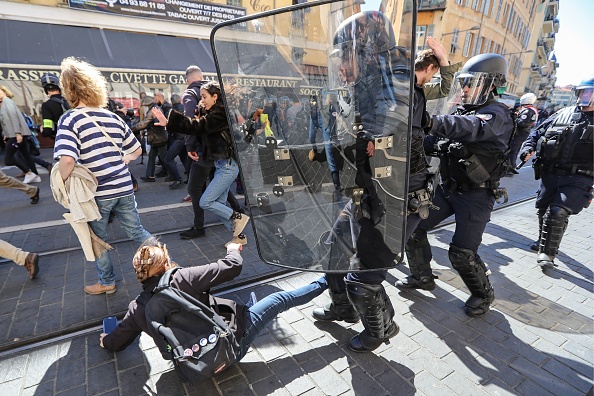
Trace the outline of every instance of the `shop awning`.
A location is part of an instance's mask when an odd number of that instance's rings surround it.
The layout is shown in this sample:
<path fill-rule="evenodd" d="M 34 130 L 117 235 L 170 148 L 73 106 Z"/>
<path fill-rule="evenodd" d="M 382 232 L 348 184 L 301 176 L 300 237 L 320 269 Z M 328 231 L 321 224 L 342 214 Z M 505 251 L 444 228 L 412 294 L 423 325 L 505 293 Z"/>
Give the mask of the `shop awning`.
<path fill-rule="evenodd" d="M 0 20 L 0 63 L 9 64 L 58 66 L 64 58 L 71 56 L 79 57 L 98 67 L 109 68 L 167 70 L 184 70 L 188 65 L 196 64 L 205 72 L 215 72 L 213 57 L 208 40 L 166 36 L 149 33 L 144 34 L 85 27 L 46 24 L 8 20 Z"/>

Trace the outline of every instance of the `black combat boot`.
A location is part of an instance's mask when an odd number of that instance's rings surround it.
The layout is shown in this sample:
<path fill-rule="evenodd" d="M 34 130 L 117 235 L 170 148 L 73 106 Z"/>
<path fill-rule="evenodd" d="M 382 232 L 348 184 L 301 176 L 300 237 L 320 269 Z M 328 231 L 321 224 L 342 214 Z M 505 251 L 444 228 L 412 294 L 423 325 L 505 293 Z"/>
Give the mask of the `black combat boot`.
<path fill-rule="evenodd" d="M 322 321 L 344 321 L 350 323 L 356 323 L 360 320 L 358 312 L 354 308 L 348 298 L 346 291 L 339 293 L 329 291 L 332 302 L 324 307 L 322 308 L 317 308 L 313 310 L 312 315 L 314 319 Z"/>
<path fill-rule="evenodd" d="M 545 214 L 543 218 L 542 232 L 540 242 L 537 259 L 537 263 L 543 270 L 552 268 L 557 265 L 553 263 L 556 256 L 564 233 L 568 224 L 568 218 L 571 213 L 569 210 L 563 207 L 555 205 L 551 205 Z"/>
<path fill-rule="evenodd" d="M 351 339 L 349 343 L 349 348 L 356 352 L 367 352 L 375 350 L 383 343 L 389 344 L 391 338 L 397 335 L 399 331 L 399 327 L 393 320 L 394 314 L 394 310 L 390 300 L 381 284 L 371 285 L 349 280 L 346 280 L 348 298 L 360 314 L 365 330 Z"/>
<path fill-rule="evenodd" d="M 546 208 L 540 208 L 537 210 L 537 214 L 539 222 L 539 230 L 538 228 L 539 235 L 537 240 L 533 242 L 530 246 L 530 249 L 536 252 L 538 252 L 540 245 L 541 237 L 542 235 L 543 219 L 546 212 Z"/>
<path fill-rule="evenodd" d="M 433 275 L 430 265 L 431 257 L 431 249 L 427 237 L 426 231 L 418 230 L 408 240 L 405 248 L 410 271 L 411 275 L 403 279 L 396 282 L 395 286 L 402 288 L 410 288 L 428 290 L 434 290 L 436 285 L 434 281 L 438 277 Z"/>
<path fill-rule="evenodd" d="M 478 255 L 473 250 L 462 248 L 450 243 L 449 256 L 453 268 L 457 270 L 466 286 L 467 286 L 471 294 L 470 298 L 466 301 L 464 309 L 466 314 L 473 317 L 479 317 L 487 313 L 494 299 L 494 292 L 488 278 L 488 271 L 486 265 Z"/>

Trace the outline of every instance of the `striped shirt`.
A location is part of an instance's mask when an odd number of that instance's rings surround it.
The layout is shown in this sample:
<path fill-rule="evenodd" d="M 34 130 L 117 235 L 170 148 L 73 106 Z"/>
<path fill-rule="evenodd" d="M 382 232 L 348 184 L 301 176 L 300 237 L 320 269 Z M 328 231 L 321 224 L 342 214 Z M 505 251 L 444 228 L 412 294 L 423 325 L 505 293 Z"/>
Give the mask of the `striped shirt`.
<path fill-rule="evenodd" d="M 133 194 L 133 188 L 130 173 L 127 166 L 122 159 L 122 155 L 130 154 L 139 149 L 140 145 L 128 126 L 115 113 L 99 108 L 84 108 L 85 112 L 95 120 L 108 133 L 118 146 L 117 148 L 109 141 L 101 130 L 79 109 L 73 109 L 62 116 L 59 121 L 54 149 L 54 157 L 57 161 L 61 155 L 69 156 L 89 169 L 97 177 L 98 185 L 95 199 L 115 199 Z"/>

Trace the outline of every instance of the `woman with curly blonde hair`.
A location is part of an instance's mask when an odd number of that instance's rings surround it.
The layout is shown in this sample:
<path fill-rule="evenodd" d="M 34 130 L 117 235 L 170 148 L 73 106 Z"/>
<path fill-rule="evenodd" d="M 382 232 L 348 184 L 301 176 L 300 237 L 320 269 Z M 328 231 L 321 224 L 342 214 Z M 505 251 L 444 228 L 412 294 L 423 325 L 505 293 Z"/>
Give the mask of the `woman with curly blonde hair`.
<path fill-rule="evenodd" d="M 114 211 L 127 235 L 139 244 L 152 236 L 141 225 L 134 196 L 133 185 L 127 164 L 141 155 L 141 146 L 128 126 L 119 116 L 103 108 L 107 103 L 107 83 L 100 71 L 88 63 L 71 57 L 63 60 L 61 67 L 61 81 L 64 96 L 70 104 L 71 110 L 62 116 L 58 125 L 53 157 L 59 160 L 59 171 L 64 182 L 68 179 L 77 163 L 84 166 L 96 177 L 98 186 L 94 197 L 101 216 L 99 220 L 88 222 L 92 230 L 104 242 L 107 237 L 107 226 L 110 212 Z M 108 251 L 96 259 L 99 280 L 96 284 L 84 287 L 86 294 L 110 294 L 116 292 L 115 277 Z"/>
<path fill-rule="evenodd" d="M 0 121 L 6 145 L 5 152 L 5 161 L 6 165 L 16 165 L 25 175 L 24 183 L 40 183 L 41 179 L 38 174 L 35 164 L 29 150 L 29 144 L 28 140 L 31 134 L 28 126 L 22 114 L 12 99 L 15 95 L 6 87 L 0 84 Z M 18 151 L 21 155 L 15 155 Z"/>

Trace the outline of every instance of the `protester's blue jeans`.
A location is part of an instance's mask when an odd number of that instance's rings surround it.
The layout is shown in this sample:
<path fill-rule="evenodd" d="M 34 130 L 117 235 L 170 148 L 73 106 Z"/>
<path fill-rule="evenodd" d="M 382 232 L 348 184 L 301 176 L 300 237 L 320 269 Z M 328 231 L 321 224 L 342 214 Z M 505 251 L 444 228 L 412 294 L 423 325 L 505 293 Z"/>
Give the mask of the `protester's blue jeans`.
<path fill-rule="evenodd" d="M 309 132 L 309 136 L 310 142 L 314 148 L 317 153 L 316 140 L 316 136 L 318 127 L 322 132 L 322 134 L 326 156 L 327 161 L 330 172 L 337 172 L 337 168 L 335 162 L 332 150 L 333 144 L 333 140 L 336 140 L 335 136 L 331 136 L 331 131 L 329 127 L 324 126 L 321 114 L 318 112 L 318 119 L 315 123 L 313 118 L 310 118 Z"/>
<path fill-rule="evenodd" d="M 176 181 L 183 181 L 180 175 L 174 160 L 177 157 L 179 157 L 185 167 L 185 162 L 187 157 L 186 152 L 186 148 L 184 140 L 174 140 L 167 152 L 165 159 L 167 165 L 167 169 L 171 178 Z"/>
<path fill-rule="evenodd" d="M 240 352 L 237 358 L 238 362 L 247 352 L 250 345 L 262 330 L 281 313 L 294 307 L 308 303 L 314 298 L 322 294 L 328 287 L 325 276 L 307 285 L 292 291 L 280 291 L 272 294 L 259 301 L 247 310 L 245 321 L 246 327 L 243 337 L 240 341 Z"/>
<path fill-rule="evenodd" d="M 126 234 L 138 244 L 153 236 L 143 228 L 140 222 L 139 216 L 135 199 L 133 194 L 127 196 L 119 198 L 106 200 L 96 200 L 99 211 L 102 216 L 100 220 L 93 221 L 89 223 L 92 230 L 101 240 L 106 241 L 107 237 L 107 227 L 110 212 L 113 210 Z M 115 277 L 112 264 L 108 252 L 105 252 L 102 256 L 96 259 L 96 267 L 98 272 L 99 284 L 106 286 L 111 286 L 115 284 Z"/>
<path fill-rule="evenodd" d="M 214 177 L 209 183 L 200 200 L 200 207 L 217 215 L 221 220 L 223 224 L 228 230 L 232 229 L 233 224 L 231 217 L 233 213 L 233 209 L 226 205 L 229 188 L 238 176 L 239 170 L 238 165 L 234 159 L 230 158 L 215 161 L 215 170 Z"/>

